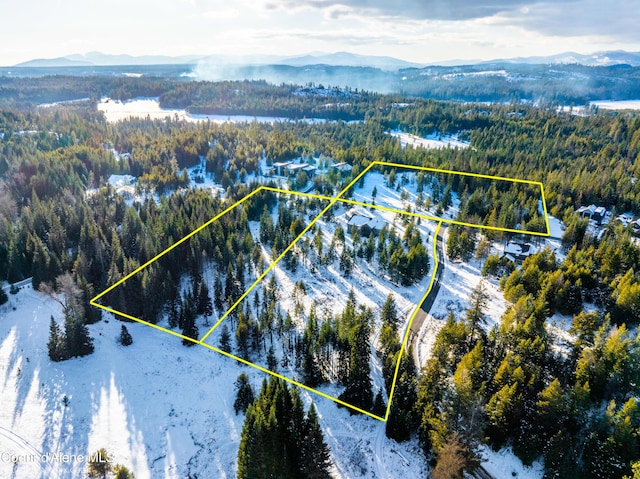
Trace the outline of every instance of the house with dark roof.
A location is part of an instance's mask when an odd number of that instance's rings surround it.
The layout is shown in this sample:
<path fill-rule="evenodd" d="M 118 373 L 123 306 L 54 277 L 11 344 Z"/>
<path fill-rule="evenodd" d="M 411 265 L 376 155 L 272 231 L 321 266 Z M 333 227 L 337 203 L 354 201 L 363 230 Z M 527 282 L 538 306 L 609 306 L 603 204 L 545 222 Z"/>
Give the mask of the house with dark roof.
<path fill-rule="evenodd" d="M 521 242 L 513 241 L 509 241 L 505 247 L 501 257 L 505 258 L 513 262 L 521 263 L 528 257 L 535 253 L 535 249 L 532 244 Z"/>
<path fill-rule="evenodd" d="M 377 235 L 383 227 L 387 224 L 384 220 L 366 215 L 355 209 L 352 209 L 345 214 L 347 226 L 347 230 L 349 230 L 353 227 L 356 227 L 361 236 L 369 236 L 373 231 L 373 235 Z"/>
<path fill-rule="evenodd" d="M 583 218 L 587 218 L 595 222 L 599 225 L 604 221 L 609 213 L 605 207 L 592 204 L 588 206 L 582 206 L 575 211 Z"/>

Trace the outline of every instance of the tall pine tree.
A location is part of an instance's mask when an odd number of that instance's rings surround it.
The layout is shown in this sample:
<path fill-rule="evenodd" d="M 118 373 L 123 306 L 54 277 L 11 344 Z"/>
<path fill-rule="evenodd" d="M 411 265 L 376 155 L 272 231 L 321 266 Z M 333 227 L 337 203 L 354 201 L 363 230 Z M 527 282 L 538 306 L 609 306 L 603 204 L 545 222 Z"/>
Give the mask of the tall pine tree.
<path fill-rule="evenodd" d="M 302 477 L 313 479 L 326 479 L 331 477 L 329 470 L 331 463 L 330 451 L 325 441 L 319 425 L 317 413 L 314 405 L 311 404 L 304 423 L 304 437 L 301 454 L 301 467 Z"/>

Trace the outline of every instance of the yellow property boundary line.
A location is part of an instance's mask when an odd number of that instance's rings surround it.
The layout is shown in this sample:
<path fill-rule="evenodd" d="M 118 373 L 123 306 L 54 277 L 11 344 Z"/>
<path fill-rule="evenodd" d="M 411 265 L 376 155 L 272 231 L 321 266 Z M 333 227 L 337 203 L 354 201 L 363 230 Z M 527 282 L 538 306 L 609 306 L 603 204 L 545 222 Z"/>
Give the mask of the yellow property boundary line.
<path fill-rule="evenodd" d="M 90 304 L 106 311 L 146 325 L 187 341 L 200 345 L 262 371 L 383 422 L 388 420 L 400 364 L 407 344 L 411 326 L 422 304 L 432 290 L 438 265 L 437 248 L 437 237 L 442 223 L 446 223 L 482 229 L 542 236 L 551 236 L 543 184 L 534 181 L 486 175 L 379 161 L 373 161 L 344 188 L 336 196 L 330 197 L 315 194 L 298 192 L 263 186 L 258 188 L 227 208 L 193 231 L 149 260 L 91 299 Z M 222 350 L 204 342 L 210 335 L 264 278 L 275 266 L 336 202 L 358 205 L 421 218 L 438 222 L 433 242 L 434 267 L 427 290 L 418 303 L 410 318 L 398 356 L 386 411 L 384 418 L 355 406 L 242 358 Z M 195 339 L 97 303 L 97 301 L 114 289 L 122 284 L 155 261 L 186 241 L 230 211 L 261 191 L 270 191 L 275 193 L 309 197 L 330 202 L 304 229 L 269 266 L 240 297 L 200 339 Z M 488 226 L 445 219 L 348 199 L 342 197 L 368 172 L 376 165 L 474 177 L 535 185 L 540 187 L 543 210 L 547 232 L 538 232 Z"/>

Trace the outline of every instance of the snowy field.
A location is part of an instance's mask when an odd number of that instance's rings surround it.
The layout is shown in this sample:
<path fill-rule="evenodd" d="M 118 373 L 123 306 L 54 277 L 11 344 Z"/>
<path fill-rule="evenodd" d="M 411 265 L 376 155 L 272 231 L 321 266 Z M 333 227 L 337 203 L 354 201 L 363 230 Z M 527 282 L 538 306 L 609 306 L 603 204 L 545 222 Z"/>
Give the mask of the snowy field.
<path fill-rule="evenodd" d="M 362 187 L 358 186 L 354 187 L 352 199 L 364 203 L 371 203 L 375 200 L 375 205 L 400 211 L 411 211 L 418 214 L 436 218 L 436 205 L 438 201 L 434 198 L 434 185 L 426 180 L 423 193 L 423 201 L 429 200 L 429 205 L 416 206 L 416 201 L 419 195 L 417 187 L 417 175 L 420 170 L 398 167 L 396 171 L 396 187 L 388 185 L 383 174 L 375 169 L 366 173 L 364 177 L 364 183 Z M 453 219 L 457 214 L 460 203 L 456 192 L 452 192 L 452 205 L 438 218 L 447 219 Z M 425 172 L 425 178 L 432 178 L 431 172 Z M 374 198 L 374 188 L 377 193 Z M 440 191 L 441 196 L 444 191 Z"/>
<path fill-rule="evenodd" d="M 108 122 L 113 123 L 131 118 L 139 118 L 144 119 L 148 117 L 152 120 L 162 120 L 168 118 L 193 122 L 198 122 L 209 121 L 215 123 L 221 123 L 230 122 L 234 123 L 253 122 L 264 123 L 285 122 L 292 121 L 288 118 L 280 117 L 237 115 L 211 115 L 191 114 L 182 109 L 167 109 L 161 108 L 159 103 L 158 98 L 138 98 L 130 100 L 122 101 L 104 98 L 97 105 L 98 110 L 104 113 L 105 117 Z M 312 123 L 324 122 L 326 120 L 320 119 L 305 119 L 304 121 Z"/>
<path fill-rule="evenodd" d="M 640 100 L 622 100 L 620 101 L 604 100 L 590 102 L 591 105 L 596 106 L 603 109 L 612 110 L 622 110 L 626 109 L 635 110 L 640 110 Z"/>
<path fill-rule="evenodd" d="M 563 106 L 558 108 L 558 111 L 566 112 L 570 111 L 573 115 L 580 116 L 586 116 L 593 113 L 592 107 L 596 107 L 607 110 L 640 110 L 640 100 L 597 100 L 589 102 L 588 106 L 584 105 L 572 106 Z"/>
<path fill-rule="evenodd" d="M 534 461 L 531 466 L 524 466 L 520 460 L 514 455 L 510 448 L 501 449 L 500 451 L 493 451 L 484 445 L 481 449 L 481 454 L 484 459 L 482 463 L 483 468 L 496 479 L 505 479 L 509 478 L 518 479 L 542 479 L 544 472 L 544 465 L 539 461 Z"/>
<path fill-rule="evenodd" d="M 415 135 L 402 132 L 403 131 L 395 130 L 388 133 L 394 137 L 399 138 L 403 149 L 408 146 L 413 147 L 421 147 L 427 149 L 436 149 L 449 147 L 452 148 L 468 148 L 470 143 L 459 140 L 456 135 L 441 135 L 437 133 L 434 133 L 423 138 Z"/>
<path fill-rule="evenodd" d="M 89 97 L 84 97 L 86 98 L 83 98 L 68 100 L 61 101 L 49 103 L 43 103 L 36 106 L 44 108 L 49 108 L 59 106 L 67 105 L 75 103 L 79 103 L 87 101 L 91 101 Z"/>
<path fill-rule="evenodd" d="M 234 381 L 241 372 L 248 373 L 256 394 L 265 375 L 201 347 L 184 347 L 179 339 L 137 323 L 127 323 L 134 342 L 127 348 L 115 342 L 122 323 L 105 313 L 104 320 L 89 327 L 97 351 L 92 355 L 59 363 L 49 362 L 46 348 L 50 315 L 61 318 L 59 304 L 27 286 L 0 309 L 0 450 L 12 457 L 21 455 L 22 462 L 0 461 L 0 477 L 19 479 L 77 479 L 86 471 L 86 462 L 79 456 L 67 458 L 49 456 L 49 462 L 40 462 L 34 457 L 49 453 L 88 455 L 105 446 L 116 462 L 124 464 L 140 479 L 199 477 L 235 478 L 236 459 L 243 419 L 233 413 Z M 426 465 L 416 440 L 400 444 L 386 438 L 384 423 L 361 415 L 351 416 L 346 409 L 338 409 L 334 403 L 303 391 L 302 396 L 306 404 L 315 403 L 334 464 L 333 475 L 337 478 L 393 478 L 401 474 L 407 477 L 426 477 Z"/>

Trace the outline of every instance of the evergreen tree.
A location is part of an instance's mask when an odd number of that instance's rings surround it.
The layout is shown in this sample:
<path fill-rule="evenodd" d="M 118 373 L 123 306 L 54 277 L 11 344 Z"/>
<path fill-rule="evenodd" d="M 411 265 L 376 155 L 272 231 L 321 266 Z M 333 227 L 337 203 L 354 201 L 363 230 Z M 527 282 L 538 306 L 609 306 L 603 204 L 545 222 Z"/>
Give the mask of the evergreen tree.
<path fill-rule="evenodd" d="M 260 404 L 254 403 L 247 408 L 244 421 L 238 453 L 238 470 L 237 475 L 238 479 L 266 479 L 271 477 L 271 470 L 273 467 L 274 459 L 269 456 L 269 447 L 273 448 L 274 439 L 269 431 L 274 428 L 275 416 L 270 414 L 266 415 Z M 264 382 L 262 391 L 266 390 L 266 381 Z"/>
<path fill-rule="evenodd" d="M 254 395 L 253 390 L 249 382 L 249 378 L 245 373 L 241 373 L 238 377 L 235 384 L 236 390 L 236 398 L 234 402 L 234 410 L 236 415 L 240 412 L 245 412 L 249 406 L 254 400 Z"/>
<path fill-rule="evenodd" d="M 384 417 L 386 410 L 386 406 L 383 399 L 382 390 L 379 388 L 375 396 L 373 405 L 372 409 L 372 413 L 380 417 Z"/>
<path fill-rule="evenodd" d="M 64 324 L 64 335 L 60 335 L 60 331 L 52 331 L 50 324 L 50 339 L 57 336 L 59 340 L 58 343 L 64 346 L 57 349 L 56 357 L 61 360 L 79 356 L 84 356 L 90 354 L 94 351 L 93 341 L 89 334 L 88 328 L 84 323 L 84 310 L 81 298 L 82 294 L 69 273 L 66 273 L 56 278 L 56 283 L 58 291 L 62 295 L 62 299 L 58 298 L 50 284 L 43 283 L 40 288 L 48 295 L 62 306 L 62 311 L 65 317 Z"/>
<path fill-rule="evenodd" d="M 188 298 L 184 298 L 183 305 L 181 317 L 182 317 L 182 335 L 197 340 L 199 336 L 198 328 L 195 321 L 196 319 L 196 313 L 194 308 L 193 301 Z M 195 342 L 183 338 L 182 343 L 186 346 L 193 346 Z"/>
<path fill-rule="evenodd" d="M 203 279 L 200 283 L 198 294 L 197 309 L 197 314 L 203 315 L 206 317 L 210 317 L 213 313 L 213 305 L 211 299 L 209 295 L 209 290 L 205 281 Z"/>
<path fill-rule="evenodd" d="M 305 419 L 303 404 L 296 389 L 290 389 L 284 381 L 276 378 L 264 381 L 258 398 L 247 408 L 238 453 L 238 479 L 294 478 L 302 477 L 315 478 L 329 477 L 330 455 L 319 426 L 317 414 L 312 405 Z"/>
<path fill-rule="evenodd" d="M 66 354 L 65 347 L 64 338 L 58 325 L 53 316 L 51 316 L 50 321 L 50 331 L 48 345 L 48 352 L 49 358 L 53 361 L 57 362 L 62 360 L 66 358 Z"/>
<path fill-rule="evenodd" d="M 367 308 L 355 317 L 355 324 L 349 340 L 350 344 L 349 369 L 348 375 L 346 381 L 346 389 L 340 394 L 339 398 L 343 401 L 356 406 L 364 410 L 370 410 L 373 402 L 372 382 L 369 365 L 370 359 L 370 348 L 369 339 L 372 315 L 371 310 Z"/>
<path fill-rule="evenodd" d="M 469 298 L 470 307 L 466 313 L 465 321 L 470 332 L 469 339 L 469 345 L 472 345 L 477 335 L 483 336 L 485 332 L 481 329 L 486 323 L 486 318 L 485 311 L 488 303 L 489 297 L 485 286 L 484 281 L 480 281 L 471 294 Z"/>
<path fill-rule="evenodd" d="M 301 454 L 301 477 L 312 479 L 321 479 L 330 478 L 329 468 L 331 464 L 331 458 L 329 449 L 325 441 L 319 425 L 318 418 L 314 405 L 311 404 L 304 423 L 304 437 Z"/>
<path fill-rule="evenodd" d="M 386 424 L 386 436 L 400 442 L 405 441 L 409 439 L 412 431 L 417 427 L 417 420 L 415 416 L 414 408 L 417 401 L 417 373 L 413 359 L 411 348 L 403 355 L 401 362 L 391 404 L 390 412 L 388 420 Z"/>
<path fill-rule="evenodd" d="M 113 466 L 111 456 L 105 448 L 101 448 L 90 456 L 87 462 L 88 469 L 87 474 L 89 478 L 106 479 L 108 474 L 113 470 Z"/>
<path fill-rule="evenodd" d="M 273 221 L 266 205 L 265 204 L 260 221 L 260 228 L 259 233 L 261 242 L 267 244 L 271 244 L 273 240 L 275 235 L 275 231 Z"/>
<path fill-rule="evenodd" d="M 135 479 L 135 475 L 131 472 L 130 472 L 128 468 L 120 464 L 116 464 L 113 469 L 114 477 L 114 479 Z"/>
<path fill-rule="evenodd" d="M 75 317 L 72 315 L 68 315 L 65 319 L 65 337 L 66 349 L 68 357 L 84 356 L 90 354 L 94 351 L 93 340 L 89 335 L 88 327 L 82 323 L 80 319 Z"/>
<path fill-rule="evenodd" d="M 318 226 L 316 232 L 314 239 L 314 244 L 315 250 L 319 259 L 323 258 L 322 257 L 323 245 L 322 229 Z"/>
<path fill-rule="evenodd" d="M 277 366 L 278 362 L 272 345 L 270 347 L 267 353 L 267 368 L 272 371 L 276 372 L 277 370 Z"/>
<path fill-rule="evenodd" d="M 121 333 L 119 337 L 119 341 L 121 345 L 126 346 L 127 346 L 131 345 L 133 341 L 131 336 L 128 330 L 124 324 L 123 324 L 121 328 Z"/>
<path fill-rule="evenodd" d="M 394 297 L 391 292 L 387 297 L 382 307 L 380 318 L 382 322 L 388 324 L 392 327 L 394 332 L 397 332 L 398 320 L 397 306 Z"/>
<path fill-rule="evenodd" d="M 227 352 L 227 353 L 231 352 L 231 345 L 230 341 L 231 339 L 228 327 L 226 324 L 223 324 L 221 328 L 221 332 L 219 348 L 223 351 Z"/>
<path fill-rule="evenodd" d="M 229 264 L 227 270 L 225 285 L 224 295 L 227 306 L 229 308 L 235 303 L 240 295 L 238 282 L 231 264 Z"/>
<path fill-rule="evenodd" d="M 353 267 L 353 260 L 350 251 L 348 247 L 344 247 L 342 253 L 340 257 L 339 269 L 343 272 L 344 277 L 349 278 L 351 274 Z"/>
<path fill-rule="evenodd" d="M 222 286 L 218 272 L 216 273 L 214 284 L 214 304 L 217 311 L 222 311 L 224 298 Z"/>
<path fill-rule="evenodd" d="M 302 382 L 309 387 L 316 387 L 323 383 L 324 378 L 318 366 L 313 349 L 310 345 L 303 351 L 302 370 Z"/>
<path fill-rule="evenodd" d="M 370 262 L 372 259 L 374 255 L 375 251 L 375 238 L 373 234 L 373 232 L 371 232 L 368 238 L 364 253 L 364 258 L 365 256 L 366 261 Z"/>

